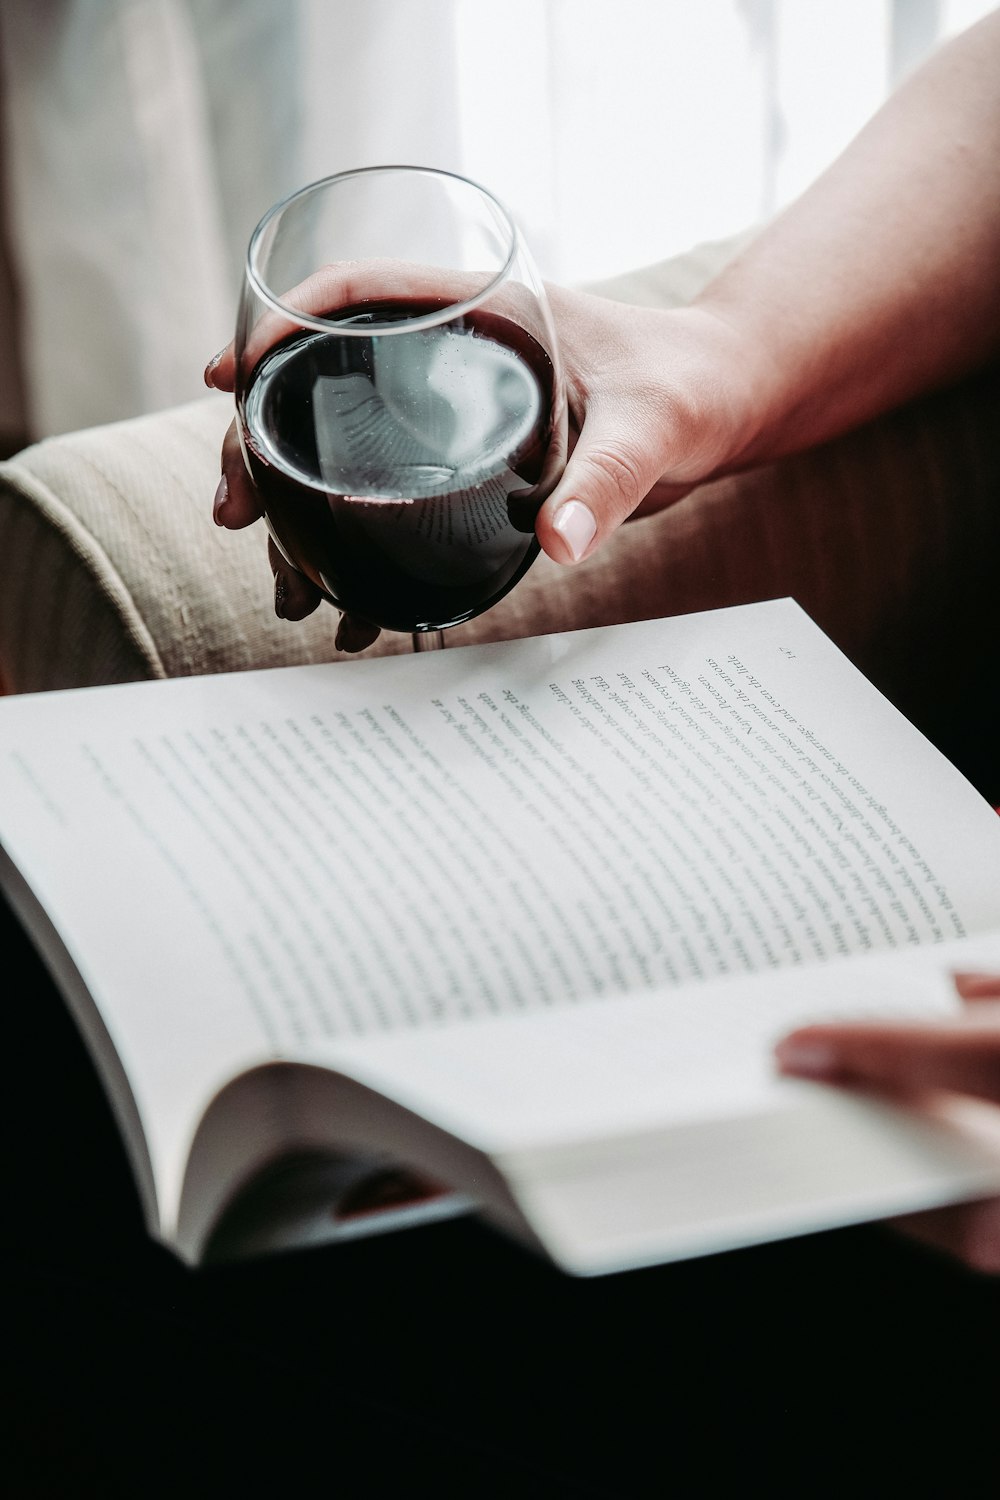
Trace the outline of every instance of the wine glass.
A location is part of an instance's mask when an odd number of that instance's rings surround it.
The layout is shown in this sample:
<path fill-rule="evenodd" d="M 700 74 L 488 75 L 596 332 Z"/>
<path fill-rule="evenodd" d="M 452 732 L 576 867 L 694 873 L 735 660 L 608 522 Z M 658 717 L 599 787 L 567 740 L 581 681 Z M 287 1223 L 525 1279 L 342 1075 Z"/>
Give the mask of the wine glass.
<path fill-rule="evenodd" d="M 441 647 L 444 630 L 483 613 L 513 588 L 540 551 L 533 527 L 539 507 L 563 473 L 567 444 L 566 402 L 555 331 L 543 284 L 512 216 L 488 190 L 457 174 L 420 166 L 388 165 L 343 172 L 306 186 L 270 209 L 249 240 L 236 332 L 236 404 L 243 457 L 262 504 L 267 526 L 282 556 L 348 616 L 381 629 L 411 633 L 414 650 Z"/>

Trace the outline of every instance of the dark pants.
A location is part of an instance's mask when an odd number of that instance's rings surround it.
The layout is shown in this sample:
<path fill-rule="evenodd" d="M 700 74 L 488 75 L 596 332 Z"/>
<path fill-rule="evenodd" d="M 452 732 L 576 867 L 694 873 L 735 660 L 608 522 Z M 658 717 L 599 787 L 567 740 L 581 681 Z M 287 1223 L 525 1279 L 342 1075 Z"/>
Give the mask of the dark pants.
<path fill-rule="evenodd" d="M 147 1238 L 114 1124 L 75 1028 L 21 932 L 4 911 L 2 935 L 8 998 L 4 1122 L 3 1297 L 0 1490 L 21 1497 L 310 1496 L 801 1496 L 892 1493 L 995 1494 L 1000 1385 L 1000 1282 L 972 1275 L 874 1225 L 608 1278 L 575 1282 L 468 1219 L 207 1272 L 187 1270 Z"/>

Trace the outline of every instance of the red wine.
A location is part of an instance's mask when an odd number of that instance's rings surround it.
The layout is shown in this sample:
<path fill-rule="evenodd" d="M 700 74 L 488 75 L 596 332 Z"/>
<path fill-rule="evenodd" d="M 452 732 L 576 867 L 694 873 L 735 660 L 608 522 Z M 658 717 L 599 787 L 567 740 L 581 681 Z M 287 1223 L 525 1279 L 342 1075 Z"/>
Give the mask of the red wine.
<path fill-rule="evenodd" d="M 354 335 L 302 330 L 270 349 L 253 371 L 239 400 L 245 459 L 263 503 L 269 527 L 282 553 L 336 605 L 357 618 L 400 632 L 444 628 L 482 613 L 511 589 L 538 554 L 533 522 L 547 491 L 554 399 L 552 362 L 539 343 L 511 320 L 477 310 L 444 325 L 405 333 Z M 341 323 L 400 322 L 437 310 L 437 304 L 380 302 L 348 308 L 336 315 Z"/>

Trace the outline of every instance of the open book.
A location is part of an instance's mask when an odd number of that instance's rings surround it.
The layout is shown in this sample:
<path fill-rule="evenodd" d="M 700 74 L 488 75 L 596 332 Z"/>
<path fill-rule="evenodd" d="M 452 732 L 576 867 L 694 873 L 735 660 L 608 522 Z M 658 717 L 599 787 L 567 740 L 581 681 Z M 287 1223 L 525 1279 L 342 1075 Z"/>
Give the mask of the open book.
<path fill-rule="evenodd" d="M 790 599 L 684 617 L 406 657 L 26 695 L 0 700 L 0 836 L 3 886 L 61 986 L 93 1053 L 127 1142 L 151 1233 L 189 1263 L 366 1233 L 457 1211 L 474 1211 L 576 1275 L 615 1271 L 1000 1191 L 1000 1149 L 991 1108 L 944 1096 L 905 1106 L 775 1074 L 772 1045 L 793 1024 L 833 1016 L 950 1013 L 952 966 L 1000 965 L 1000 819 L 971 785 L 864 678 Z"/>

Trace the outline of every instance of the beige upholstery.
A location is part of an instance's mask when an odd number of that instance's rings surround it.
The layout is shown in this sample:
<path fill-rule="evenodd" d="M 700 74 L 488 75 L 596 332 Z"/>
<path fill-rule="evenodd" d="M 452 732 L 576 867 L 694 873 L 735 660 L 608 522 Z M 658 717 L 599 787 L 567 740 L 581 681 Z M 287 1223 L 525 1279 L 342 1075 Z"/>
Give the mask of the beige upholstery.
<path fill-rule="evenodd" d="M 952 725 L 974 700 L 991 701 L 993 568 L 1000 540 L 999 372 L 994 371 L 800 457 L 703 487 L 671 510 L 624 526 L 610 545 L 577 569 L 560 568 L 542 556 L 519 586 L 488 614 L 450 633 L 452 642 L 495 639 L 684 611 L 790 593 L 900 705 L 952 752 Z M 240 534 L 218 530 L 210 520 L 221 438 L 231 416 L 230 398 L 212 395 L 184 407 L 46 440 L 0 466 L 0 675 L 13 692 L 335 658 L 336 612 L 325 605 L 301 624 L 276 620 L 261 527 Z M 663 306 L 688 299 L 735 248 L 728 241 L 591 288 L 624 301 Z M 408 637 L 385 634 L 365 655 L 410 650 Z M 994 755 L 986 741 L 967 752 L 985 759 Z M 973 737 L 993 732 L 988 713 Z"/>

